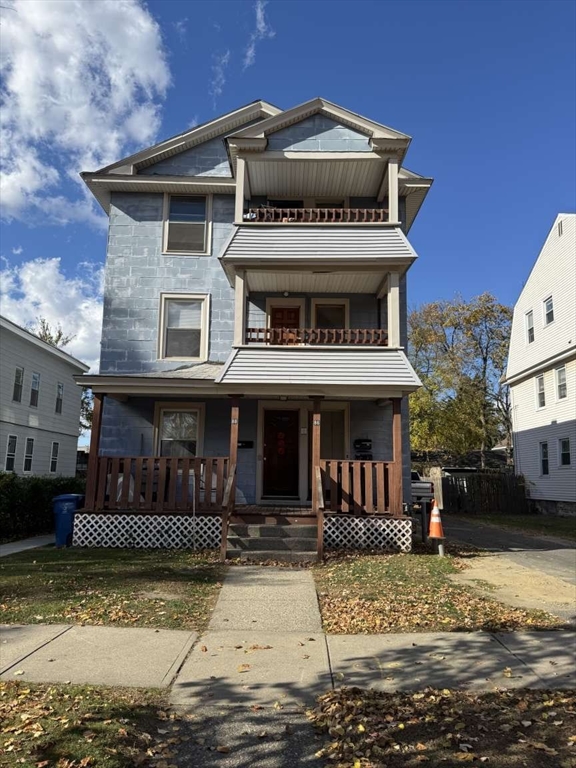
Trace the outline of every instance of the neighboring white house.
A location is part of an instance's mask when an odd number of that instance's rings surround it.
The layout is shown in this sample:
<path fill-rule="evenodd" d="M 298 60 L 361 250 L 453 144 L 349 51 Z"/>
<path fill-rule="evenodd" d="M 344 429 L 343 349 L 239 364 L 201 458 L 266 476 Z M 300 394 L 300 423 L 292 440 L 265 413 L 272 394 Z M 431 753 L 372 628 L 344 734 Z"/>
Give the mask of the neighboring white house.
<path fill-rule="evenodd" d="M 74 476 L 76 472 L 76 457 L 81 400 L 81 392 L 74 380 L 74 376 L 88 371 L 89 367 L 65 352 L 45 342 L 4 317 L 0 317 L 0 471 L 7 471 L 22 475 L 53 475 Z"/>
<path fill-rule="evenodd" d="M 530 496 L 539 512 L 576 515 L 576 214 L 558 214 L 514 309 L 506 382 L 510 385 L 511 396 L 515 467 L 517 473 L 526 476 Z"/>

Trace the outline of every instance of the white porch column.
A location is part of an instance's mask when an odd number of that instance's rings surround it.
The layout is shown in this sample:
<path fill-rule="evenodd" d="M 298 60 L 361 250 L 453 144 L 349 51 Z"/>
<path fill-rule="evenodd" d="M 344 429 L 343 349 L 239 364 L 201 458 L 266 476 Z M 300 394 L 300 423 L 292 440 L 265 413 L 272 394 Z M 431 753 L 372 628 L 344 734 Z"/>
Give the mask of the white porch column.
<path fill-rule="evenodd" d="M 240 271 L 235 273 L 235 303 L 234 326 L 234 346 L 244 344 L 245 334 L 246 298 L 245 271 Z"/>
<path fill-rule="evenodd" d="M 387 311 L 388 346 L 392 347 L 400 347 L 400 308 L 399 273 L 394 272 L 388 274 Z"/>
<path fill-rule="evenodd" d="M 399 221 L 398 192 L 398 160 L 395 158 L 390 158 L 388 162 L 388 198 L 389 220 L 390 222 L 395 223 Z"/>
<path fill-rule="evenodd" d="M 235 222 L 240 224 L 243 220 L 244 201 L 245 187 L 245 160 L 240 157 L 237 158 L 236 177 L 235 215 Z"/>

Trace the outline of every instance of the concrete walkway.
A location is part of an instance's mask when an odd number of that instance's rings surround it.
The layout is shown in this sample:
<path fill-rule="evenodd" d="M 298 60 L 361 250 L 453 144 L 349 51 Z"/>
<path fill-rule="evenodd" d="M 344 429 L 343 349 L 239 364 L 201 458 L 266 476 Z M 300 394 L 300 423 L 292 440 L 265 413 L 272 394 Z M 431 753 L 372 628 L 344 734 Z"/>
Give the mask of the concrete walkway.
<path fill-rule="evenodd" d="M 54 534 L 35 537 L 0 545 L 0 557 L 4 557 L 24 551 L 54 544 L 55 540 Z"/>

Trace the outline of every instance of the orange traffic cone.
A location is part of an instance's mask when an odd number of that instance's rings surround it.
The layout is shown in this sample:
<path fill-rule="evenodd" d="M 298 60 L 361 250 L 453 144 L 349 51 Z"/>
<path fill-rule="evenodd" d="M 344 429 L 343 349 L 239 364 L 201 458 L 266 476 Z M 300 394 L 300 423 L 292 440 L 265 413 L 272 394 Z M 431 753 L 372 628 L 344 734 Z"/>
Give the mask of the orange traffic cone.
<path fill-rule="evenodd" d="M 432 508 L 430 520 L 429 533 L 429 538 L 438 539 L 444 539 L 443 529 L 439 509 L 436 500 L 433 500 L 432 504 Z"/>

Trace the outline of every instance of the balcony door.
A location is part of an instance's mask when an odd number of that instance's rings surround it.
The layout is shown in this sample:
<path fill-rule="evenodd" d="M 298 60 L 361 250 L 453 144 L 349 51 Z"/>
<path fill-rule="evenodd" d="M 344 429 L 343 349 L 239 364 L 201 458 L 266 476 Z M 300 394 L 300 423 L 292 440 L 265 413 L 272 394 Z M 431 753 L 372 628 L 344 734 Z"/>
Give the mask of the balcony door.
<path fill-rule="evenodd" d="M 270 317 L 270 327 L 274 329 L 280 328 L 295 329 L 300 327 L 300 306 L 272 306 Z"/>
<path fill-rule="evenodd" d="M 304 299 L 300 298 L 271 298 L 267 299 L 267 314 L 270 337 L 270 343 L 277 344 L 294 344 L 298 343 L 297 334 L 296 329 L 301 328 L 304 324 Z"/>

